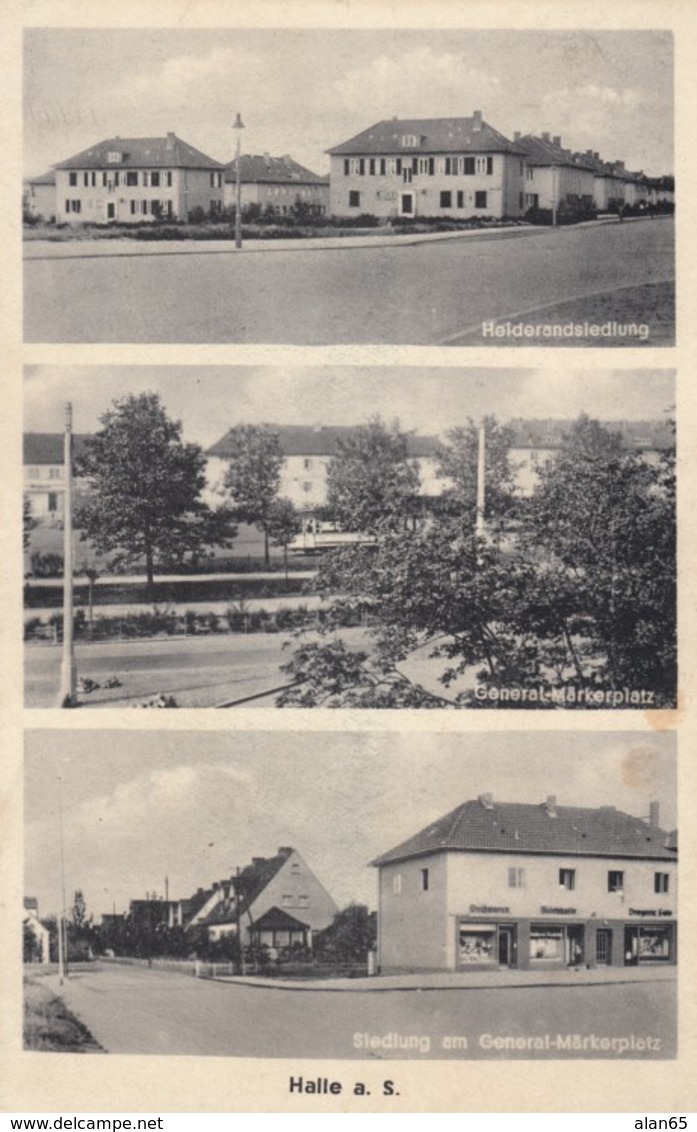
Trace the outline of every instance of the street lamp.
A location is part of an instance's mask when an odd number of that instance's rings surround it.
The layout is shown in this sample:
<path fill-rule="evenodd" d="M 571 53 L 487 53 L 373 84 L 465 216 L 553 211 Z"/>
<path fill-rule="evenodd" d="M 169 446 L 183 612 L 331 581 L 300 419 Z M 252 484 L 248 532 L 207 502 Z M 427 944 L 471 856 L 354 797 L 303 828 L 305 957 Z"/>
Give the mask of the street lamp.
<path fill-rule="evenodd" d="M 236 131 L 237 138 L 236 145 L 236 201 L 235 224 L 235 245 L 238 250 L 242 247 L 241 206 L 241 172 L 240 168 L 241 150 L 241 132 L 244 128 L 240 113 L 237 113 L 235 121 L 232 128 Z"/>
<path fill-rule="evenodd" d="M 76 667 L 73 632 L 73 536 L 72 505 L 72 405 L 68 402 L 65 406 L 64 458 L 64 571 L 63 594 L 63 652 L 61 672 L 60 707 L 74 707 L 76 702 Z"/>

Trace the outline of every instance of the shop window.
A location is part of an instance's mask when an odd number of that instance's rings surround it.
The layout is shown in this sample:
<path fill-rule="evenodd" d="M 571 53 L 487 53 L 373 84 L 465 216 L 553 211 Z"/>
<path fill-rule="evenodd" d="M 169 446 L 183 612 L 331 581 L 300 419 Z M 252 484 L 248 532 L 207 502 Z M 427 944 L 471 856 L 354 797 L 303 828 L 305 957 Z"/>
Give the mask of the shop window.
<path fill-rule="evenodd" d="M 532 924 L 530 931 L 530 961 L 563 961 L 563 928 L 537 924 Z"/>
<path fill-rule="evenodd" d="M 421 887 L 422 891 L 429 891 L 429 868 L 421 868 Z"/>
<path fill-rule="evenodd" d="M 460 927 L 458 941 L 458 960 L 460 966 L 490 962 L 495 962 L 495 940 L 496 936 L 495 929 L 483 926 L 479 928 L 470 925 Z"/>
<path fill-rule="evenodd" d="M 525 869 L 520 867 L 508 867 L 508 888 L 525 888 Z"/>
<path fill-rule="evenodd" d="M 624 872 L 620 871 L 608 871 L 608 892 L 615 893 L 622 893 L 624 890 Z"/>
<path fill-rule="evenodd" d="M 559 887 L 568 891 L 573 891 L 576 887 L 576 870 L 563 868 L 559 870 Z"/>
<path fill-rule="evenodd" d="M 654 892 L 658 894 L 661 893 L 669 893 L 669 874 L 658 872 L 654 874 Z"/>

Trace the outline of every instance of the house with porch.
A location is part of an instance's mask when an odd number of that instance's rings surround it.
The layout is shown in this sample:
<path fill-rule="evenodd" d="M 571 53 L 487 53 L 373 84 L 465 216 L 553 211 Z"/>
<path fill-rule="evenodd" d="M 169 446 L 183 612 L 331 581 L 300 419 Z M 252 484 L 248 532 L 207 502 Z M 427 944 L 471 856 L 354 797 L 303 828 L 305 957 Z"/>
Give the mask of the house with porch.
<path fill-rule="evenodd" d="M 212 885 L 209 890 L 199 890 L 192 902 L 182 901 L 174 913 L 172 923 L 179 923 L 191 936 L 202 935 L 211 942 L 239 933 L 244 946 L 259 945 L 287 948 L 297 945 L 311 948 L 313 933 L 329 926 L 339 909 L 321 882 L 296 849 L 284 845 L 272 858 L 256 857 L 238 873 Z"/>
<path fill-rule="evenodd" d="M 525 151 L 483 120 L 481 111 L 477 110 L 469 117 L 423 119 L 388 119 L 378 122 L 346 141 L 328 150 L 331 162 L 330 183 L 331 213 L 336 216 L 356 216 L 368 214 L 383 218 L 406 217 L 509 218 L 524 215 Z"/>
<path fill-rule="evenodd" d="M 424 828 L 372 862 L 378 871 L 378 956 L 381 972 L 427 970 L 558 969 L 566 967 L 640 967 L 648 972 L 677 963 L 677 836 L 660 828 L 658 803 L 651 803 L 648 816 L 636 817 L 609 805 L 593 808 L 559 805 L 555 795 L 538 804 L 496 802 L 491 794 L 482 794 L 427 824 Z"/>
<path fill-rule="evenodd" d="M 266 153 L 262 155 L 240 155 L 240 193 L 242 209 L 251 204 L 257 205 L 264 211 L 271 209 L 279 215 L 288 215 L 298 206 L 304 206 L 307 212 L 314 215 L 324 215 L 329 209 L 329 178 L 319 176 L 297 162 L 288 155 L 273 156 Z M 236 203 L 237 158 L 225 165 L 224 188 L 224 202 L 226 207 L 234 207 Z"/>
<path fill-rule="evenodd" d="M 222 209 L 224 194 L 224 166 L 170 132 L 163 137 L 123 138 L 118 136 L 101 141 L 55 166 L 56 186 L 56 219 L 58 223 L 85 224 L 153 222 L 160 219 L 186 220 L 195 209 L 214 214 Z"/>

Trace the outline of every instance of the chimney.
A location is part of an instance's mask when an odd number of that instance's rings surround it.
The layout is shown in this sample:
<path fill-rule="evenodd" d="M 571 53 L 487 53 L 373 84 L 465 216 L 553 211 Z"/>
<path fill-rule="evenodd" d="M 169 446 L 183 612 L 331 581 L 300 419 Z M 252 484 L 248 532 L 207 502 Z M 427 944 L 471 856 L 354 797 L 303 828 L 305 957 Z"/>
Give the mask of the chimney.
<path fill-rule="evenodd" d="M 649 809 L 649 825 L 653 828 L 660 828 L 660 810 L 659 803 L 656 799 L 650 802 Z"/>
<path fill-rule="evenodd" d="M 588 151 L 595 160 L 600 160 L 599 153 L 598 151 L 593 151 L 595 152 Z"/>
<path fill-rule="evenodd" d="M 482 114 L 481 110 L 475 110 L 473 114 L 473 131 L 478 132 L 482 130 Z"/>
<path fill-rule="evenodd" d="M 624 161 L 616 160 L 614 163 L 617 168 L 621 170 L 625 170 L 625 165 Z"/>
<path fill-rule="evenodd" d="M 479 795 L 478 800 L 484 809 L 494 809 L 493 793 L 485 793 Z"/>
<path fill-rule="evenodd" d="M 172 132 L 168 132 L 166 136 L 166 150 L 170 151 L 174 150 L 175 144 L 175 134 Z"/>
<path fill-rule="evenodd" d="M 550 136 L 549 132 L 543 132 L 541 136 L 542 136 L 542 138 L 545 142 L 549 142 L 550 140 Z"/>
<path fill-rule="evenodd" d="M 519 142 L 521 138 L 521 131 L 518 130 L 514 132 L 514 139 L 513 137 L 514 142 Z"/>
<path fill-rule="evenodd" d="M 556 795 L 549 795 L 546 800 L 544 807 L 548 816 L 552 818 L 557 818 L 557 799 Z"/>
<path fill-rule="evenodd" d="M 596 153 L 595 155 L 592 150 L 588 149 L 585 153 L 585 156 L 590 159 L 594 157 L 598 158 Z"/>
<path fill-rule="evenodd" d="M 561 148 L 561 135 L 557 135 L 553 137 L 553 144 L 556 146 Z"/>
<path fill-rule="evenodd" d="M 252 867 L 258 867 L 264 864 L 266 859 L 263 857 L 252 857 Z"/>
<path fill-rule="evenodd" d="M 280 846 L 277 854 L 278 856 L 289 857 L 293 852 L 293 848 L 288 846 Z"/>

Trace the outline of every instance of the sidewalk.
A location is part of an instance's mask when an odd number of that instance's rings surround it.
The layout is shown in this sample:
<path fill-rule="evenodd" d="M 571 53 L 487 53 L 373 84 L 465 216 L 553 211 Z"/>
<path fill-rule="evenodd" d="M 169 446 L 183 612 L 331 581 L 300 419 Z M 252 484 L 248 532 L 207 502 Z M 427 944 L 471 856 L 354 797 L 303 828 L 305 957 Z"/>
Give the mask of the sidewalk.
<path fill-rule="evenodd" d="M 496 989 L 508 988 L 598 985 L 677 981 L 677 967 L 641 969 L 629 967 L 587 969 L 583 968 L 567 968 L 537 971 L 507 969 L 448 972 L 426 972 L 344 979 L 295 980 L 257 976 L 215 976 L 214 981 L 235 983 L 269 989 L 290 990 L 306 992 L 319 991 L 370 993 L 411 990 L 416 991 Z"/>

